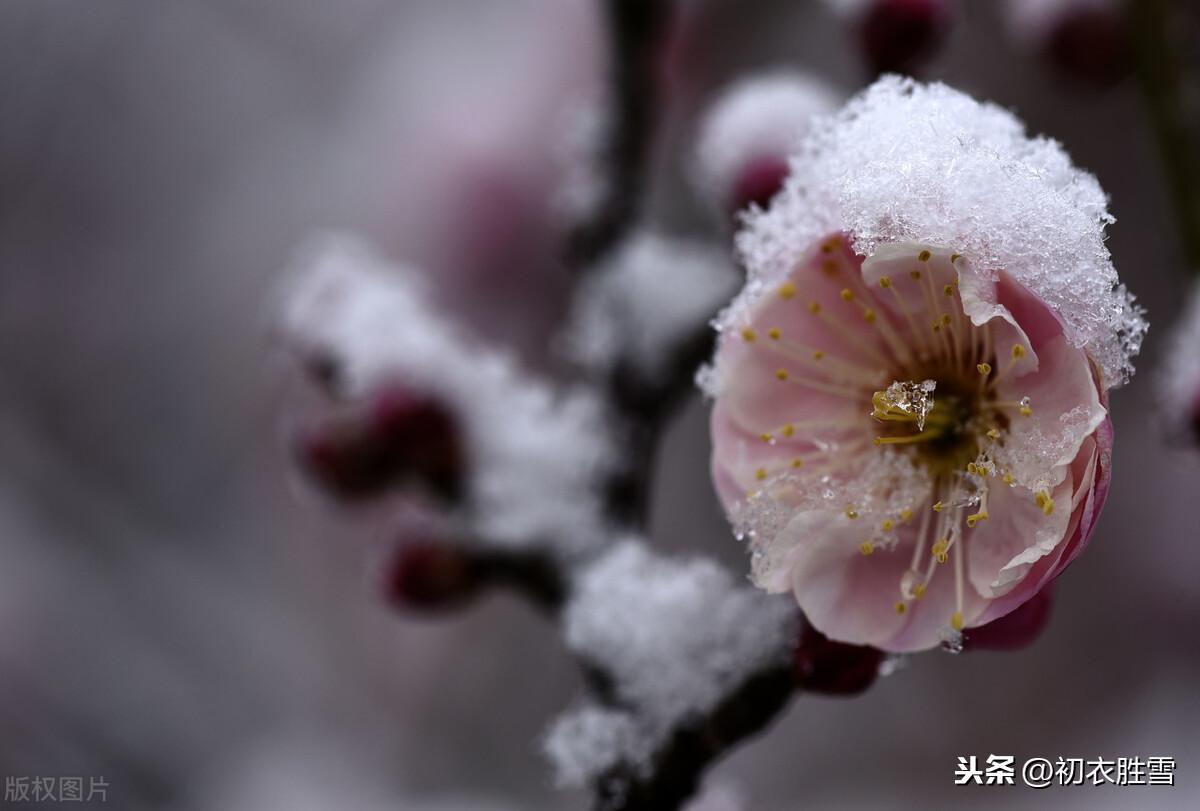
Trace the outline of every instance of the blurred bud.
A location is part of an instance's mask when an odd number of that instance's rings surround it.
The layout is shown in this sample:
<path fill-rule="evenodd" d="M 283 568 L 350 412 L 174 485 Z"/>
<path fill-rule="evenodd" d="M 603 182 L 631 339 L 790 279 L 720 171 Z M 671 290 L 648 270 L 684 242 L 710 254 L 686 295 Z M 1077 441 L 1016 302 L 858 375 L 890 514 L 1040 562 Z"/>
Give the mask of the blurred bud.
<path fill-rule="evenodd" d="M 461 491 L 463 464 L 459 433 L 451 415 L 438 401 L 416 394 L 401 386 L 387 386 L 369 398 L 365 409 L 356 413 L 329 417 L 300 432 L 297 451 L 303 466 L 310 475 L 333 493 L 348 499 L 373 497 L 390 486 L 407 479 L 420 481 L 446 497 L 453 497 Z"/>
<path fill-rule="evenodd" d="M 794 669 L 796 684 L 799 689 L 823 694 L 848 696 L 858 694 L 869 688 L 877 678 L 885 655 L 881 650 L 868 646 L 847 644 L 831 640 L 805 620 L 802 624 L 799 642 L 794 655 Z"/>
<path fill-rule="evenodd" d="M 778 155 L 766 155 L 752 159 L 744 165 L 735 180 L 731 197 L 730 208 L 734 211 L 738 211 L 752 204 L 765 208 L 782 187 L 789 170 L 786 159 Z"/>
<path fill-rule="evenodd" d="M 382 586 L 386 601 L 396 609 L 426 611 L 448 611 L 465 606 L 479 594 L 484 583 L 483 568 L 470 551 L 455 543 L 432 541 L 414 541 L 401 544 L 385 568 Z"/>
<path fill-rule="evenodd" d="M 1121 3 L 1114 0 L 1009 0 L 1006 11 L 1015 37 L 1060 72 L 1070 77 L 1100 86 L 1115 84 L 1129 74 L 1132 66 L 1126 16 Z"/>
<path fill-rule="evenodd" d="M 870 68 L 877 74 L 890 72 L 908 74 L 914 74 L 933 58 L 946 40 L 953 21 L 953 0 L 870 0 L 858 14 L 858 34 L 863 54 Z"/>
<path fill-rule="evenodd" d="M 1039 637 L 1047 625 L 1053 603 L 1053 582 L 1044 587 L 1037 594 L 1010 613 L 982 626 L 968 629 L 963 632 L 963 650 L 1016 650 L 1029 646 Z"/>
<path fill-rule="evenodd" d="M 813 116 L 830 113 L 840 104 L 838 94 L 823 82 L 794 71 L 781 71 L 742 80 L 724 90 L 699 121 L 694 179 L 697 192 L 713 208 L 725 215 L 736 213 L 754 202 L 764 208 L 782 187 L 789 171 L 788 158 L 805 135 Z"/>

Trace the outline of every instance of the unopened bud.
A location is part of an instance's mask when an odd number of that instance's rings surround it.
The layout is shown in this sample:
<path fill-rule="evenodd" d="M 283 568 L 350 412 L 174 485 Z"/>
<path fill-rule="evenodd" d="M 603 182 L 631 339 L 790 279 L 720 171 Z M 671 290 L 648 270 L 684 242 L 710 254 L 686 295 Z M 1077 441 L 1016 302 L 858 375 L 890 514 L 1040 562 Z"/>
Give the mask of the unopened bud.
<path fill-rule="evenodd" d="M 317 423 L 301 433 L 298 440 L 298 454 L 307 472 L 336 495 L 350 499 L 369 497 L 405 480 L 418 480 L 445 496 L 452 497 L 460 491 L 463 465 L 460 437 L 452 416 L 438 401 L 417 395 L 400 386 L 389 386 L 375 393 L 362 410 L 349 414 L 332 416 Z"/>
<path fill-rule="evenodd" d="M 797 687 L 802 690 L 824 694 L 848 696 L 863 692 L 873 684 L 879 674 L 884 655 L 883 651 L 870 646 L 848 644 L 831 640 L 805 620 L 802 624 L 799 641 L 794 656 L 794 671 Z"/>
<path fill-rule="evenodd" d="M 1008 614 L 984 625 L 966 630 L 963 634 L 963 650 L 1016 650 L 1029 646 L 1041 635 L 1048 623 L 1053 603 L 1053 584 L 1049 584 L 1023 604 Z"/>
<path fill-rule="evenodd" d="M 870 68 L 877 74 L 892 72 L 914 74 L 933 58 L 946 40 L 953 21 L 952 3 L 948 0 L 871 0 L 861 12 L 858 27 L 861 48 Z"/>
<path fill-rule="evenodd" d="M 462 607 L 472 601 L 479 593 L 483 584 L 482 567 L 471 552 L 459 544 L 436 541 L 412 541 L 401 544 L 385 568 L 382 586 L 387 603 L 399 609 L 425 611 L 447 611 Z"/>

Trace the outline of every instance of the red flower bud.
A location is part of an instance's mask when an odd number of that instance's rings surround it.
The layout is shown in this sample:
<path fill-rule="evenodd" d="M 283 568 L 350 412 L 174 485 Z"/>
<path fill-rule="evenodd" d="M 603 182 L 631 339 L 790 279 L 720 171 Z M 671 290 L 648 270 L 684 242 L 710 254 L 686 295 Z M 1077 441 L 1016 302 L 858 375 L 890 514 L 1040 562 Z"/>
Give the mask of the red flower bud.
<path fill-rule="evenodd" d="M 1124 16 L 1119 7 L 1080 3 L 1067 8 L 1051 29 L 1044 45 L 1044 58 L 1065 75 L 1101 86 L 1111 86 L 1127 76 L 1131 69 L 1129 37 Z"/>
<path fill-rule="evenodd" d="M 446 611 L 462 607 L 472 601 L 479 593 L 483 584 L 483 568 L 470 551 L 454 543 L 434 541 L 417 541 L 402 544 L 387 564 L 382 585 L 384 596 L 389 604 L 399 609 L 425 611 Z"/>
<path fill-rule="evenodd" d="M 963 650 L 1017 650 L 1028 646 L 1036 640 L 1047 626 L 1053 603 L 1053 584 L 1049 584 L 1026 602 L 1010 613 L 984 625 L 963 631 Z"/>
<path fill-rule="evenodd" d="M 799 641 L 793 659 L 796 684 L 799 689 L 823 694 L 847 696 L 858 694 L 870 687 L 877 678 L 885 654 L 880 650 L 870 646 L 848 644 L 831 640 L 807 622 L 803 622 Z"/>
<path fill-rule="evenodd" d="M 302 465 L 316 480 L 335 494 L 348 499 L 370 497 L 405 479 L 419 480 L 449 498 L 460 492 L 463 467 L 460 438 L 452 416 L 439 402 L 399 386 L 390 386 L 377 391 L 360 412 L 326 418 L 301 433 L 298 439 L 298 452 Z"/>
<path fill-rule="evenodd" d="M 858 32 L 863 53 L 870 67 L 876 74 L 891 72 L 913 74 L 934 56 L 947 37 L 952 21 L 952 13 L 948 0 L 875 0 L 861 15 Z"/>
<path fill-rule="evenodd" d="M 788 161 L 781 155 L 764 155 L 750 159 L 738 172 L 731 195 L 731 210 L 736 213 L 753 203 L 765 208 L 782 187 L 789 171 Z"/>

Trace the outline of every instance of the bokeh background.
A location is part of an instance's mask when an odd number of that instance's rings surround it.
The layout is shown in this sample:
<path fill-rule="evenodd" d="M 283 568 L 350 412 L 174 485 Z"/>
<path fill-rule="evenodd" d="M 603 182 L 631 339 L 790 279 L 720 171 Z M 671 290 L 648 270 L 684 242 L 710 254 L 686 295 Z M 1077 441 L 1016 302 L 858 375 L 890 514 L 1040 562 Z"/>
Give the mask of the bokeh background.
<path fill-rule="evenodd" d="M 269 327 L 275 284 L 296 243 L 314 229 L 348 225 L 431 272 L 443 300 L 485 336 L 515 345 L 533 365 L 553 366 L 552 335 L 567 285 L 555 258 L 553 205 L 565 180 L 563 134 L 585 117 L 603 75 L 599 20 L 588 0 L 8 0 L 0 5 L 0 775 L 104 775 L 111 805 L 123 809 L 570 809 L 587 807 L 585 795 L 555 791 L 536 739 L 582 685 L 550 626 L 516 598 L 497 593 L 462 614 L 435 620 L 399 617 L 378 602 L 368 577 L 381 542 L 379 523 L 353 519 L 311 497 L 290 472 L 283 434 L 295 401 Z M 1166 445 L 1153 402 L 1153 371 L 1188 281 L 1155 147 L 1134 81 L 1101 92 L 1059 81 L 1003 36 L 993 3 L 974 2 L 930 75 L 1016 110 L 1034 131 L 1057 136 L 1112 196 L 1111 248 L 1123 277 L 1149 310 L 1152 328 L 1136 379 L 1112 397 L 1117 434 L 1112 494 L 1092 548 L 1059 583 L 1056 615 L 1043 639 L 1023 654 L 920 655 L 857 700 L 799 697 L 780 721 L 713 771 L 711 781 L 752 809 L 945 807 L 966 802 L 984 807 L 1179 808 L 1200 806 L 1200 542 L 1195 501 L 1200 465 L 1192 453 Z M 685 7 L 667 70 L 671 93 L 647 216 L 675 232 L 713 233 L 712 223 L 685 184 L 695 118 L 716 87 L 749 71 L 789 64 L 816 72 L 850 93 L 866 80 L 839 24 L 816 2 L 692 0 Z M 672 427 L 658 465 L 653 538 L 664 549 L 713 555 L 740 571 L 746 565 L 706 481 L 706 408 L 697 395 Z M 954 788 L 957 755 L 1175 757 L 1177 788 Z"/>

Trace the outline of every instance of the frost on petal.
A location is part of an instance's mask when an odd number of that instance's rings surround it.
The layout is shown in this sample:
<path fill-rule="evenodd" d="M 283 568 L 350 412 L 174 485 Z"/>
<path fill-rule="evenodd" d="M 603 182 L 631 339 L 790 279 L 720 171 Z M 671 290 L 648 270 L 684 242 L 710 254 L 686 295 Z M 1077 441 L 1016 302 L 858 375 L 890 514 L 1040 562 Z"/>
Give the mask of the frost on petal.
<path fill-rule="evenodd" d="M 585 389 L 560 389 L 522 369 L 511 355 L 483 345 L 441 317 L 427 299 L 420 276 L 409 268 L 390 266 L 356 237 L 331 233 L 311 241 L 300 254 L 284 292 L 280 327 L 286 341 L 301 356 L 333 360 L 344 395 L 357 398 L 397 379 L 450 405 L 465 434 L 470 475 L 468 486 L 469 519 L 480 538 L 507 545 L 548 543 L 565 553 L 603 542 L 604 530 L 597 483 L 616 463 L 604 407 L 597 397 Z"/>
<path fill-rule="evenodd" d="M 720 251 L 703 243 L 640 231 L 631 236 L 580 284 L 575 294 L 565 342 L 569 355 L 593 371 L 607 371 L 623 361 L 648 380 L 659 374 L 684 341 L 691 337 L 736 289 L 738 277 L 729 258 Z"/>
<path fill-rule="evenodd" d="M 678 722 L 713 709 L 727 692 L 761 669 L 787 661 L 795 634 L 795 607 L 789 600 L 774 598 L 735 582 L 727 571 L 706 560 L 682 561 L 659 557 L 635 540 L 623 541 L 582 572 L 564 616 L 566 644 L 585 661 L 600 663 L 613 677 L 616 702 L 636 712 L 654 750 Z"/>
<path fill-rule="evenodd" d="M 1200 284 L 1193 284 L 1183 311 L 1172 331 L 1166 356 L 1158 373 L 1157 384 L 1160 408 L 1168 430 L 1173 434 L 1185 437 L 1194 437 L 1200 425 Z"/>
<path fill-rule="evenodd" d="M 583 787 L 622 763 L 638 770 L 648 768 L 654 750 L 655 738 L 632 713 L 621 709 L 602 707 L 586 703 L 564 713 L 551 724 L 542 741 L 542 749 L 554 768 L 556 783 L 561 787 Z"/>
<path fill-rule="evenodd" d="M 819 80 L 795 71 L 779 71 L 740 81 L 726 88 L 705 114 L 699 125 L 695 173 L 695 184 L 699 192 L 715 209 L 724 211 L 739 183 L 739 176 L 755 161 L 780 160 L 785 162 L 807 129 L 813 117 L 834 112 L 840 100 L 834 90 Z"/>
<path fill-rule="evenodd" d="M 888 75 L 856 97 L 835 117 L 818 119 L 793 156 L 791 175 L 769 210 L 750 214 L 737 242 L 751 282 L 719 322 L 731 326 L 754 301 L 788 274 L 800 250 L 831 233 L 848 232 L 859 255 L 870 256 L 889 242 L 916 242 L 945 247 L 971 258 L 970 272 L 989 280 L 1002 270 L 1047 304 L 1063 323 L 1070 344 L 1085 349 L 1101 369 L 1106 388 L 1126 382 L 1147 326 L 1140 310 L 1118 278 L 1104 242 L 1106 226 L 1114 221 L 1107 209 L 1107 200 L 1095 177 L 1074 167 L 1062 147 L 1052 139 L 1028 137 L 1021 122 L 1009 112 L 939 84 L 926 85 Z"/>

